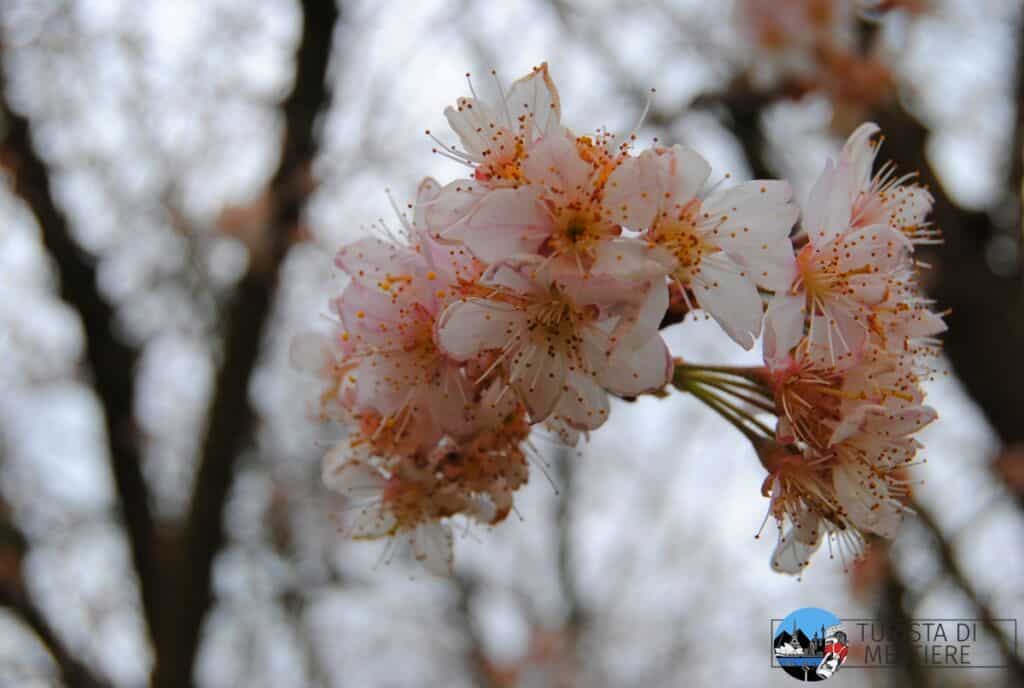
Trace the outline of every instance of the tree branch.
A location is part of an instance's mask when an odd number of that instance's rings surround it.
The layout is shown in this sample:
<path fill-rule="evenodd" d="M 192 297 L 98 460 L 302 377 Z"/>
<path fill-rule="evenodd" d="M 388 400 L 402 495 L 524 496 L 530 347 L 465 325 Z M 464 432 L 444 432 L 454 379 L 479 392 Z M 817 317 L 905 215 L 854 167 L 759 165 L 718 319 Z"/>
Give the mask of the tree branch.
<path fill-rule="evenodd" d="M 302 37 L 297 56 L 297 71 L 292 91 L 283 104 L 286 126 L 281 161 L 269 184 L 273 207 L 268 255 L 253 257 L 253 266 L 238 287 L 228 313 L 223 363 L 218 375 L 191 508 L 170 565 L 177 575 L 167 577 L 171 593 L 165 597 L 164 627 L 157 639 L 157 666 L 154 677 L 154 687 L 177 688 L 191 684 L 192 670 L 198 649 L 202 622 L 213 601 L 211 582 L 213 560 L 224 542 L 222 511 L 228 495 L 237 456 L 248 445 L 256 419 L 249 402 L 249 380 L 257 362 L 276 287 L 278 267 L 287 250 L 290 234 L 296 225 L 309 190 L 305 182 L 316 148 L 313 123 L 329 99 L 326 78 L 334 29 L 339 11 L 332 1 L 307 0 L 302 3 L 304 11 Z"/>
<path fill-rule="evenodd" d="M 61 680 L 66 686 L 86 688 L 99 687 L 105 685 L 82 663 L 70 653 L 44 616 L 31 600 L 25 588 L 22 576 L 22 561 L 27 545 L 21 532 L 11 523 L 7 514 L 1 514 L 0 519 L 0 603 L 32 630 L 45 647 L 56 664 Z"/>
<path fill-rule="evenodd" d="M 935 542 L 935 551 L 944 570 L 956 586 L 962 590 L 971 603 L 977 610 L 983 625 L 997 643 L 1007 662 L 1007 671 L 1012 679 L 1010 685 L 1024 685 L 1024 661 L 1018 654 L 1013 639 L 1008 638 L 999 626 L 991 608 L 974 587 L 966 573 L 960 565 L 953 548 L 929 510 L 919 503 L 915 502 L 912 507 L 916 515 L 916 522 L 922 525 Z"/>
<path fill-rule="evenodd" d="M 141 591 L 143 611 L 152 631 L 157 599 L 156 566 L 154 556 L 155 530 L 146 487 L 141 471 L 136 429 L 133 421 L 134 393 L 133 379 L 138 353 L 118 339 L 110 329 L 115 312 L 98 291 L 94 261 L 78 247 L 70 233 L 68 220 L 53 199 L 47 166 L 38 155 L 31 142 L 30 121 L 9 107 L 0 69 L 0 90 L 4 91 L 0 118 L 7 124 L 7 135 L 0 150 L 3 166 L 12 171 L 13 191 L 27 204 L 40 225 L 43 243 L 56 264 L 60 282 L 59 293 L 61 298 L 77 310 L 84 328 L 86 357 L 94 388 L 104 411 L 105 428 L 108 439 L 113 476 L 119 499 L 121 513 Z"/>

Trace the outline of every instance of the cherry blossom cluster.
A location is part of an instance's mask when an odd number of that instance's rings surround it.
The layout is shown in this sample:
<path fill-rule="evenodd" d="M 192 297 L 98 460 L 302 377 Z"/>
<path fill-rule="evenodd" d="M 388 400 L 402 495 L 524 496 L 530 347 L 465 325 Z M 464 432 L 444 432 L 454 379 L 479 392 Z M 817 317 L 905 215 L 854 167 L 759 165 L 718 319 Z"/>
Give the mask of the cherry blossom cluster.
<path fill-rule="evenodd" d="M 906 177 L 896 177 L 890 164 L 872 173 L 878 148 L 875 124 L 864 124 L 848 139 L 837 161 L 830 161 L 812 190 L 803 210 L 793 282 L 770 300 L 765 319 L 764 354 L 778 415 L 777 444 L 762 457 L 771 473 L 763 488 L 771 501 L 770 513 L 780 524 L 779 543 L 771 561 L 774 569 L 794 574 L 803 568 L 826 535 L 842 555 L 859 555 L 867 532 L 891 539 L 907 508 L 904 503 L 909 487 L 906 468 L 914 462 L 919 444 L 911 435 L 937 417 L 934 410 L 923 404 L 921 381 L 932 373 L 929 363 L 939 347 L 934 337 L 946 329 L 941 317 L 919 293 L 915 245 L 938 241 L 937 233 L 926 220 L 933 201 L 929 192 Z"/>
<path fill-rule="evenodd" d="M 885 169 L 872 176 L 874 127 L 862 126 L 818 182 L 803 212 L 802 230 L 790 239 L 800 214 L 787 182 L 759 180 L 727 186 L 710 184 L 711 166 L 697 152 L 679 145 L 635 151 L 635 136 L 576 135 L 562 124 L 559 97 L 545 64 L 490 99 L 466 96 L 444 112 L 459 144 L 438 143 L 437 152 L 462 164 L 469 174 L 444 186 L 425 178 L 399 232 L 363 238 L 340 249 L 335 263 L 350 279 L 332 306 L 336 328 L 330 335 L 302 335 L 293 342 L 293 359 L 321 380 L 320 414 L 345 425 L 349 434 L 326 454 L 323 466 L 324 483 L 353 502 L 342 518 L 350 536 L 408 542 L 415 557 L 434 573 L 452 568 L 452 516 L 494 526 L 512 512 L 514 492 L 529 479 L 530 434 L 537 425 L 569 446 L 608 420 L 611 396 L 630 398 L 678 384 L 681 361 L 674 361 L 660 333 L 671 301 L 709 314 L 738 345 L 751 350 L 764 329 L 765 361 L 753 384 L 779 418 L 773 452 L 762 452 L 773 516 L 788 528 L 772 561 L 779 571 L 799 571 L 825 531 L 891 533 L 903 488 L 900 471 L 917 450 L 909 434 L 935 416 L 921 404 L 919 355 L 943 325 L 917 293 L 913 246 L 934 236 L 925 221 L 931 196 Z M 732 412 L 709 393 L 702 397 L 729 419 Z"/>

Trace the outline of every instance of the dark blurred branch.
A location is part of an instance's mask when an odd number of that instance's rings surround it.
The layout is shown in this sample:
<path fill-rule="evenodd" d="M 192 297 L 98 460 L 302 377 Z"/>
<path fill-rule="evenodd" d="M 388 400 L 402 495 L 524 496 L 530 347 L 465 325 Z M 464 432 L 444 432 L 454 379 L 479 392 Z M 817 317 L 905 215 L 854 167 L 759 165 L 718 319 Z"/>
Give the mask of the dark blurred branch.
<path fill-rule="evenodd" d="M 738 79 L 725 91 L 700 97 L 691 105 L 695 109 L 706 109 L 715 114 L 722 123 L 736 138 L 748 162 L 753 179 L 769 179 L 779 176 L 773 170 L 768 158 L 767 142 L 763 134 L 761 119 L 764 109 L 780 98 L 783 91 L 757 91 L 742 79 Z"/>
<path fill-rule="evenodd" d="M 166 577 L 169 588 L 161 632 L 156 639 L 158 661 L 153 684 L 157 687 L 176 688 L 191 684 L 192 671 L 201 638 L 201 624 L 213 601 L 211 582 L 213 561 L 224 542 L 223 510 L 232 481 L 235 459 L 250 443 L 256 419 L 249 401 L 249 381 L 257 362 L 270 313 L 280 265 L 310 190 L 309 172 L 316 150 L 314 127 L 317 116 L 330 102 L 326 79 L 334 28 L 339 14 L 333 1 L 306 0 L 302 3 L 304 14 L 293 89 L 282 105 L 285 121 L 285 134 L 280 163 L 270 182 L 273 207 L 267 255 L 252 255 L 251 268 L 238 287 L 227 313 L 223 363 L 218 374 L 191 509 L 169 565 L 175 573 Z"/>
<path fill-rule="evenodd" d="M 1007 181 L 1008 197 L 1014 200 L 1014 209 L 1013 228 L 1017 244 L 1018 272 L 1021 288 L 1024 289 L 1024 12 L 1018 19 L 1016 77 L 1013 94 L 1014 98 L 1015 115 L 1013 135 L 1011 139 L 1009 171 Z"/>
<path fill-rule="evenodd" d="M 919 503 L 914 503 L 913 508 L 917 515 L 916 520 L 927 532 L 934 542 L 934 549 L 944 570 L 956 586 L 961 590 L 976 609 L 984 627 L 998 644 L 1007 661 L 1007 670 L 1010 680 L 1007 685 L 1018 686 L 1024 685 L 1024 662 L 1017 652 L 1014 639 L 1007 637 L 999 625 L 990 605 L 983 599 L 958 561 L 952 544 L 943 532 L 929 510 Z"/>
<path fill-rule="evenodd" d="M 459 573 L 452 578 L 458 597 L 455 611 L 458 617 L 458 621 L 463 630 L 468 645 L 466 655 L 467 670 L 472 680 L 473 684 L 479 688 L 491 688 L 497 685 L 488 667 L 488 662 L 482 637 L 474 620 L 471 608 L 472 601 L 480 586 L 479 580 L 471 574 Z"/>
<path fill-rule="evenodd" d="M 889 683 L 894 686 L 913 688 L 927 688 L 931 683 L 909 633 L 895 633 L 893 641 L 893 654 L 899 660 L 889 673 Z M 907 609 L 909 603 L 910 591 L 901 579 L 891 570 L 884 583 L 879 602 L 879 618 L 884 624 L 894 628 L 909 628 L 912 618 Z"/>
<path fill-rule="evenodd" d="M 0 603 L 32 630 L 45 647 L 56 664 L 62 681 L 66 686 L 87 688 L 98 687 L 106 685 L 68 651 L 45 617 L 32 602 L 25 588 L 22 576 L 22 561 L 27 545 L 22 535 L 10 521 L 7 514 L 0 514 Z"/>
<path fill-rule="evenodd" d="M 56 204 L 52 194 L 48 168 L 32 146 L 29 120 L 11 109 L 0 73 L 0 87 L 3 91 L 2 114 L 7 130 L 0 153 L 2 166 L 10 172 L 14 191 L 29 207 L 40 225 L 44 245 L 55 262 L 58 271 L 61 298 L 77 310 L 84 328 L 86 355 L 95 391 L 103 408 L 113 474 L 126 530 L 141 591 L 144 612 L 152 630 L 157 598 L 156 566 L 154 558 L 155 530 L 145 483 L 141 472 L 136 430 L 133 422 L 134 390 L 133 377 L 138 353 L 113 334 L 111 327 L 115 312 L 98 291 L 94 261 L 80 249 L 70 234 L 68 220 Z"/>

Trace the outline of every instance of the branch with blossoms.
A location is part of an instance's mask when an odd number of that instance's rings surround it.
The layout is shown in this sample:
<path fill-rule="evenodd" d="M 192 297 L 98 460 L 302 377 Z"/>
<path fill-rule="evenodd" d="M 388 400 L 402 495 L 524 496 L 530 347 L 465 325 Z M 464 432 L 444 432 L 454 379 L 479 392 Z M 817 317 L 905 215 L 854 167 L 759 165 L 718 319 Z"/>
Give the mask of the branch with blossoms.
<path fill-rule="evenodd" d="M 669 385 L 701 401 L 750 440 L 767 472 L 763 492 L 779 535 L 771 566 L 782 573 L 799 574 L 823 542 L 845 562 L 862 554 L 866 532 L 891 538 L 908 509 L 909 475 L 920 445 L 912 434 L 935 418 L 921 391 L 944 324 L 918 289 L 914 246 L 939 240 L 927 220 L 931 194 L 885 164 L 874 173 L 877 126 L 863 124 L 821 175 L 801 211 L 785 181 L 757 180 L 726 187 L 710 183 L 712 168 L 698 152 L 680 145 L 635 151 L 635 136 L 577 136 L 561 122 L 560 98 L 545 64 L 491 98 L 465 97 L 444 112 L 460 144 L 437 143 L 436 152 L 462 164 L 469 174 L 446 185 L 425 178 L 408 213 L 398 213 L 401 227 L 344 246 L 335 263 L 352 279 L 333 304 L 334 332 L 297 336 L 292 348 L 294 362 L 322 382 L 318 413 L 350 430 L 324 457 L 323 481 L 353 502 L 340 518 L 352 538 L 392 538 L 434 573 L 452 570 L 452 517 L 496 525 L 513 510 L 513 494 L 529 479 L 530 434 L 540 428 L 570 447 L 608 420 L 611 396 L 664 395 Z M 671 303 L 706 312 L 741 348 L 752 349 L 761 336 L 765 365 L 746 369 L 673 359 L 660 333 Z"/>

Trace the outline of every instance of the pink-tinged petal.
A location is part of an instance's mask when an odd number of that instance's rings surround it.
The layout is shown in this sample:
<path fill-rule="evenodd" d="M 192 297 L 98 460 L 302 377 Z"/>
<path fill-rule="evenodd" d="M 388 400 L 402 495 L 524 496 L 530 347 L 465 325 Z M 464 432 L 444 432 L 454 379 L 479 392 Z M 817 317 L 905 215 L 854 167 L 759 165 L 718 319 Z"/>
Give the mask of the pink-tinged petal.
<path fill-rule="evenodd" d="M 460 98 L 454 108 L 449 106 L 445 109 L 444 114 L 450 126 L 459 138 L 463 148 L 475 159 L 481 159 L 484 151 L 490 149 L 494 144 L 491 138 L 496 132 L 496 127 L 504 123 L 507 118 L 502 114 L 500 121 L 497 115 L 489 105 L 473 98 Z"/>
<path fill-rule="evenodd" d="M 707 219 L 713 241 L 748 270 L 755 283 L 767 289 L 779 291 L 789 287 L 795 276 L 795 259 L 789 234 L 800 212 L 792 200 L 792 189 L 787 182 L 763 180 L 754 180 L 717 193 L 705 201 L 702 207 Z"/>
<path fill-rule="evenodd" d="M 888 220 L 893 229 L 913 231 L 924 223 L 933 206 L 934 199 L 931 193 L 925 188 L 915 185 L 908 186 L 904 185 L 891 190 L 885 208 L 890 211 L 891 217 L 881 219 Z"/>
<path fill-rule="evenodd" d="M 484 351 L 501 349 L 511 341 L 525 335 L 528 317 L 525 311 L 499 302 L 472 299 L 453 303 L 442 312 L 437 322 L 435 334 L 438 347 L 449 357 L 457 361 L 466 361 Z"/>
<path fill-rule="evenodd" d="M 561 113 L 559 95 L 548 69 L 547 63 L 543 63 L 529 74 L 513 83 L 509 89 L 506 100 L 510 114 L 515 121 L 522 115 L 527 116 L 530 136 L 529 141 L 559 132 Z"/>
<path fill-rule="evenodd" d="M 850 195 L 850 171 L 848 165 L 841 161 L 837 166 L 831 159 L 827 161 L 825 169 L 811 190 L 804 209 L 802 227 L 807 234 L 812 246 L 823 246 L 848 230 L 850 226 L 852 203 Z"/>
<path fill-rule="evenodd" d="M 760 243 L 752 252 L 757 258 L 750 258 L 751 252 L 747 253 L 743 263 L 756 284 L 770 291 L 779 292 L 788 289 L 793 282 L 797 273 L 793 246 L 789 238 L 780 238 Z"/>
<path fill-rule="evenodd" d="M 359 349 L 367 346 L 389 348 L 401 346 L 408 338 L 403 334 L 408 329 L 400 327 L 401 310 L 391 297 L 377 289 L 366 288 L 354 280 L 346 287 L 341 296 L 335 303 L 335 307 L 354 343 Z"/>
<path fill-rule="evenodd" d="M 661 192 L 670 194 L 669 202 L 680 208 L 696 198 L 704 186 L 711 172 L 711 166 L 703 157 L 691 148 L 677 144 L 673 146 L 661 157 L 663 161 Z M 671 213 L 672 207 L 663 207 L 663 209 Z"/>
<path fill-rule="evenodd" d="M 353 453 L 348 443 L 342 440 L 325 455 L 322 465 L 322 479 L 326 487 L 346 497 L 355 499 L 379 497 L 386 486 L 387 479 L 380 471 L 361 460 L 352 458 Z"/>
<path fill-rule="evenodd" d="M 901 408 L 890 408 L 874 404 L 865 404 L 847 413 L 834 431 L 830 441 L 832 446 L 851 440 L 855 440 L 862 434 L 867 440 L 878 439 L 884 444 L 904 438 L 922 429 L 937 418 L 937 412 L 930 407 L 921 405 Z"/>
<path fill-rule="evenodd" d="M 867 423 L 868 432 L 886 439 L 895 439 L 907 436 L 920 430 L 935 420 L 939 416 L 933 408 L 926 406 L 915 406 L 901 409 L 891 409 L 881 408 L 872 412 Z"/>
<path fill-rule="evenodd" d="M 631 308 L 623 314 L 610 336 L 610 352 L 628 353 L 635 351 L 647 344 L 650 337 L 656 334 L 667 310 L 669 302 L 668 285 L 660 278 L 645 284 L 645 289 L 638 294 L 643 299 L 637 308 Z"/>
<path fill-rule="evenodd" d="M 605 365 L 598 368 L 598 380 L 603 387 L 614 394 L 621 396 L 636 396 L 643 393 L 663 388 L 671 378 L 673 370 L 672 356 L 660 334 L 654 334 L 645 344 L 635 351 L 611 356 Z"/>
<path fill-rule="evenodd" d="M 379 502 L 373 502 L 344 511 L 339 516 L 339 529 L 346 536 L 357 540 L 374 539 L 392 536 L 398 528 L 398 522 L 393 513 L 383 504 Z"/>
<path fill-rule="evenodd" d="M 447 526 L 438 522 L 420 523 L 412 534 L 411 541 L 413 556 L 427 571 L 438 576 L 450 576 L 453 570 L 454 563 L 453 548 L 453 539 L 451 531 Z"/>
<path fill-rule="evenodd" d="M 527 185 L 517 188 L 504 188 L 491 191 L 475 204 L 463 218 L 441 233 L 444 238 L 462 241 L 480 260 L 492 263 L 513 255 L 535 253 L 552 231 L 551 218 L 537 197 L 537 190 Z"/>
<path fill-rule="evenodd" d="M 649 280 L 657 276 L 666 277 L 668 270 L 665 262 L 673 260 L 671 255 L 662 248 L 650 245 L 645 241 L 632 237 L 617 237 L 617 238 L 601 242 L 594 251 L 594 262 L 590 269 L 590 275 L 608 276 L 620 280 Z"/>
<path fill-rule="evenodd" d="M 577 370 L 569 373 L 566 379 L 566 384 L 568 388 L 562 396 L 554 412 L 554 417 L 566 423 L 571 427 L 578 430 L 592 430 L 598 428 L 607 420 L 610 408 L 607 393 L 590 375 Z"/>
<path fill-rule="evenodd" d="M 395 414 L 410 401 L 416 391 L 415 386 L 424 383 L 422 371 L 417 370 L 415 356 L 393 351 L 369 355 L 362 359 L 355 374 L 356 380 L 355 389 L 360 409 L 373 409 L 385 417 Z"/>
<path fill-rule="evenodd" d="M 848 278 L 846 286 L 846 295 L 861 304 L 870 305 L 880 304 L 889 295 L 889 284 L 887 279 L 880 279 L 874 275 L 857 274 Z"/>
<path fill-rule="evenodd" d="M 622 161 L 609 178 L 605 188 L 604 205 L 612 221 L 634 229 L 643 229 L 651 226 L 658 212 L 662 194 L 660 190 L 660 171 L 662 164 L 654 152 L 649 150 L 636 157 L 629 157 Z"/>
<path fill-rule="evenodd" d="M 540 256 L 527 255 L 519 255 L 493 263 L 483 276 L 481 282 L 488 286 L 502 289 L 523 295 L 537 296 L 547 293 L 551 283 L 551 272 L 547 269 L 541 269 L 545 262 Z"/>
<path fill-rule="evenodd" d="M 877 148 L 872 139 L 880 130 L 877 124 L 870 122 L 861 125 L 852 133 L 844 145 L 841 155 L 850 167 L 851 191 L 858 192 L 866 191 L 870 188 L 872 177 L 872 170 L 877 152 Z"/>
<path fill-rule="evenodd" d="M 553 193 L 568 199 L 575 198 L 581 191 L 589 188 L 590 179 L 594 172 L 592 165 L 581 158 L 574 140 L 561 132 L 557 132 L 540 140 L 523 163 L 522 170 L 530 186 L 545 187 L 549 195 Z"/>
<path fill-rule="evenodd" d="M 710 166 L 704 158 L 690 148 L 677 145 L 667 149 L 652 149 L 643 152 L 640 156 L 626 159 L 609 179 L 605 196 L 605 205 L 614 220 L 635 229 L 644 229 L 653 224 L 658 213 L 676 214 L 700 193 L 710 174 Z"/>
<path fill-rule="evenodd" d="M 809 509 L 801 505 L 791 517 L 792 523 L 792 528 L 790 532 L 801 542 L 812 547 L 816 547 L 821 541 L 824 533 L 822 519 Z"/>
<path fill-rule="evenodd" d="M 698 278 L 693 280 L 692 287 L 698 304 L 714 318 L 734 341 L 747 350 L 751 349 L 761 329 L 763 306 L 760 296 L 752 281 L 744 274 L 744 270 L 729 259 L 711 255 L 702 261 Z"/>
<path fill-rule="evenodd" d="M 456 224 L 473 212 L 482 200 L 493 191 L 472 180 L 466 179 L 457 179 L 443 187 L 437 195 L 424 203 L 422 216 L 434 239 L 443 239 L 447 229 Z"/>
<path fill-rule="evenodd" d="M 780 539 L 771 558 L 771 566 L 774 571 L 794 575 L 799 574 L 809 563 L 811 557 L 820 545 L 820 540 L 815 544 L 807 544 L 795 535 L 794 529 L 790 528 Z"/>
<path fill-rule="evenodd" d="M 871 271 L 869 275 L 888 277 L 894 269 L 909 265 L 912 246 L 907 236 L 884 225 L 875 225 L 854 230 L 844 235 L 833 246 L 826 248 L 826 255 L 836 255 L 838 267 L 841 272 L 853 272 L 866 269 Z"/>
<path fill-rule="evenodd" d="M 843 463 L 833 470 L 833 482 L 837 498 L 846 515 L 857 528 L 883 536 L 890 539 L 894 537 L 903 518 L 906 509 L 888 495 L 888 489 L 883 480 L 879 480 L 862 468 Z"/>
<path fill-rule="evenodd" d="M 823 307 L 827 310 L 825 315 L 815 315 L 811 320 L 808 335 L 808 355 L 809 359 L 824 367 L 846 369 L 857 363 L 861 357 L 868 339 L 868 317 L 863 309 L 830 299 Z"/>
<path fill-rule="evenodd" d="M 556 288 L 564 297 L 578 308 L 593 307 L 600 311 L 602 319 L 625 314 L 633 317 L 648 297 L 649 284 L 664 283 L 664 278 L 660 276 L 650 280 L 631 280 L 597 272 L 582 274 L 573 266 L 563 261 L 550 261 L 537 277 L 537 282 L 544 285 L 547 289 Z"/>
<path fill-rule="evenodd" d="M 803 336 L 806 316 L 806 300 L 804 294 L 779 293 L 769 303 L 764 321 L 764 337 L 763 344 L 765 361 L 773 368 L 788 361 L 790 352 L 798 343 Z"/>
<path fill-rule="evenodd" d="M 540 422 L 552 414 L 562 395 L 567 373 L 567 362 L 562 352 L 549 349 L 543 341 L 525 347 L 512 358 L 510 380 L 526 406 L 532 423 Z"/>
<path fill-rule="evenodd" d="M 388 287 L 395 277 L 411 275 L 423 261 L 409 248 L 372 237 L 368 237 L 346 245 L 340 250 L 335 259 L 336 265 L 352 277 L 354 281 L 371 288 Z"/>
<path fill-rule="evenodd" d="M 903 316 L 899 318 L 893 329 L 895 333 L 906 338 L 914 338 L 931 337 L 945 332 L 948 328 L 943 319 L 942 314 L 933 312 L 926 308 L 922 307 L 909 310 Z"/>
<path fill-rule="evenodd" d="M 870 407 L 866 405 L 863 405 L 854 409 L 843 416 L 838 424 L 834 429 L 829 442 L 829 446 L 834 446 L 846 441 L 860 433 L 865 423 L 865 419 Z"/>
<path fill-rule="evenodd" d="M 430 177 L 425 177 L 418 186 L 416 200 L 413 212 L 413 224 L 418 234 L 422 236 L 428 232 L 427 208 L 439 198 L 442 189 L 441 185 L 434 179 Z"/>

